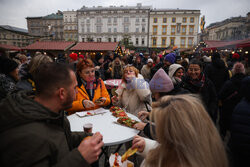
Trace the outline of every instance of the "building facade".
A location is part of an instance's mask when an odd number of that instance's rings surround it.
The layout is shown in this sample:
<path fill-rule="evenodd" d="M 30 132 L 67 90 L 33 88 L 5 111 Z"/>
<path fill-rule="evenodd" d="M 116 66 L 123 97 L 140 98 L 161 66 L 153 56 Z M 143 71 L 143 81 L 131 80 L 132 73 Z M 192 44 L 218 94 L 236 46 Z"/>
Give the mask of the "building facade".
<path fill-rule="evenodd" d="M 79 10 L 77 11 L 78 29 L 78 41 L 81 42 L 118 42 L 120 41 L 124 43 L 130 44 L 136 47 L 148 47 L 148 23 L 151 6 L 142 6 L 139 2 L 136 6 L 122 6 L 118 7 L 114 6 L 106 7 L 101 7 L 101 6 L 89 8 L 84 6 Z"/>
<path fill-rule="evenodd" d="M 173 46 L 177 46 L 179 48 L 190 48 L 197 44 L 197 37 L 199 28 L 199 24 L 200 10 L 191 10 L 171 9 L 153 9 L 155 10 L 151 10 L 150 14 L 149 31 L 149 47 L 152 48 L 165 48 Z"/>
<path fill-rule="evenodd" d="M 206 27 L 205 31 L 203 35 L 203 40 L 227 40 L 225 41 L 234 40 L 239 40 L 243 39 L 248 38 L 250 37 L 249 24 L 249 15 L 248 13 L 247 17 L 234 17 L 224 20 L 220 22 L 213 23 Z"/>
<path fill-rule="evenodd" d="M 26 18 L 27 22 L 28 31 L 30 35 L 39 37 L 39 40 L 64 40 L 63 33 L 63 27 L 64 29 L 63 22 L 63 13 L 60 11 L 59 10 L 56 14 L 54 13 L 51 14 L 43 17 L 28 17 Z"/>
<path fill-rule="evenodd" d="M 34 41 L 34 38 L 27 33 L 29 32 L 25 29 L 23 29 L 6 25 L 1 25 L 0 28 L 0 44 L 12 45 L 15 46 L 22 47 L 26 46 L 30 44 Z"/>
<path fill-rule="evenodd" d="M 64 31 L 63 29 L 64 40 L 69 41 L 77 41 L 78 39 L 78 34 L 77 17 L 77 12 L 73 10 L 71 11 L 63 11 L 63 15 Z"/>

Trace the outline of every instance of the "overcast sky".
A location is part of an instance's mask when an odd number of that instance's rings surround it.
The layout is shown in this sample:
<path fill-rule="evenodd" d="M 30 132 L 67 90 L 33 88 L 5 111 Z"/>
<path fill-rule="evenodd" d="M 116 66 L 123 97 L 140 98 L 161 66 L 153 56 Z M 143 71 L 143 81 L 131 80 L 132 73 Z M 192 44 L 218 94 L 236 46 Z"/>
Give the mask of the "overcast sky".
<path fill-rule="evenodd" d="M 227 18 L 238 16 L 246 16 L 247 13 L 250 12 L 250 0 L 192 0 L 134 0 L 0 0 L 0 25 L 8 25 L 27 29 L 26 17 L 29 16 L 31 17 L 36 16 L 44 16 L 52 13 L 56 13 L 58 9 L 62 11 L 75 9 L 76 10 L 79 9 L 84 5 L 88 7 L 97 6 L 108 6 L 112 5 L 119 6 L 121 5 L 136 6 L 136 3 L 142 3 L 142 5 L 149 5 L 156 9 L 163 8 L 169 8 L 190 9 L 201 10 L 201 16 L 205 15 L 206 19 L 206 23 L 205 27 L 214 22 L 221 21 Z"/>

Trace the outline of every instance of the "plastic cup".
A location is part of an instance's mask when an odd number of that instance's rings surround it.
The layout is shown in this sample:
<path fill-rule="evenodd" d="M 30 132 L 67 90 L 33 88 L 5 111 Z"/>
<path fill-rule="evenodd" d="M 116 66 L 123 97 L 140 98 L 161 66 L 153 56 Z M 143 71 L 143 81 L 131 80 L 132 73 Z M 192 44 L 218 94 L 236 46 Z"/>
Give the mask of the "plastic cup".
<path fill-rule="evenodd" d="M 83 125 L 83 128 L 84 132 L 88 133 L 92 133 L 93 124 L 91 123 L 87 123 Z"/>

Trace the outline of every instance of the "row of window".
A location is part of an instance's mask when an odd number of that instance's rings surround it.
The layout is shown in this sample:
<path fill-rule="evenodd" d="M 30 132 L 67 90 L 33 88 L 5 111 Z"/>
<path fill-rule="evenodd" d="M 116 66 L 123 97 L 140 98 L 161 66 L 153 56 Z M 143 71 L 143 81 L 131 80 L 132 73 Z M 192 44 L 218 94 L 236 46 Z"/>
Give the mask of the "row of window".
<path fill-rule="evenodd" d="M 28 43 L 14 42 L 13 43 L 14 46 L 23 47 L 28 45 Z"/>
<path fill-rule="evenodd" d="M 103 11 L 98 11 L 94 12 L 91 12 L 91 14 L 98 13 L 96 14 L 105 13 L 111 13 L 109 14 L 114 13 L 119 13 L 116 11 L 107 11 L 109 12 Z M 118 12 L 120 13 L 134 13 L 134 12 L 127 10 L 123 11 Z M 136 10 L 136 13 L 146 13 L 146 11 L 144 10 Z M 81 12 L 84 14 L 90 14 L 90 12 Z"/>
<path fill-rule="evenodd" d="M 66 18 L 65 17 L 64 22 L 76 22 L 76 18 Z"/>
<path fill-rule="evenodd" d="M 82 38 L 82 42 L 91 42 L 95 41 L 94 39 L 90 38 Z M 117 42 L 117 38 L 108 38 L 108 42 Z M 145 39 L 143 38 L 141 38 L 141 45 L 145 45 Z M 135 43 L 135 45 L 139 45 L 139 38 L 136 38 Z M 97 42 L 102 42 L 102 38 L 96 38 L 96 43 Z"/>
<path fill-rule="evenodd" d="M 40 21 L 36 21 L 34 22 L 35 21 L 30 21 L 29 24 L 31 26 L 38 26 L 36 27 L 44 26 L 53 25 L 54 26 L 63 25 L 63 20 L 55 20 L 53 21 L 42 21 L 44 22 Z"/>
<path fill-rule="evenodd" d="M 117 17 L 111 18 L 112 17 L 108 17 L 107 20 L 108 24 L 111 24 L 112 22 L 113 19 L 113 23 L 116 24 L 117 22 Z M 129 23 L 130 19 L 130 17 L 124 17 L 123 19 L 124 23 Z M 88 18 L 87 19 L 81 19 L 83 20 L 81 21 L 83 25 L 85 22 L 85 20 L 86 20 L 87 25 L 88 24 L 90 23 L 90 19 Z M 102 23 L 102 19 L 104 18 L 98 17 L 96 19 L 96 23 Z M 136 19 L 136 23 L 139 23 L 140 22 L 140 18 L 138 16 Z M 146 22 L 146 18 L 141 18 L 141 22 Z"/>
<path fill-rule="evenodd" d="M 187 31 L 187 26 L 185 25 L 171 25 L 171 35 L 174 35 L 176 33 L 181 33 L 182 35 L 186 35 Z M 162 35 L 166 35 L 167 33 L 167 27 L 168 26 L 164 25 L 162 27 Z M 157 35 L 158 33 L 158 26 L 154 25 L 153 28 L 153 35 Z M 189 27 L 188 25 L 189 30 L 189 34 L 193 34 L 194 32 L 194 25 L 190 25 Z M 98 33 L 102 33 L 102 26 L 96 26 L 96 32 Z M 124 28 L 123 32 L 128 33 L 129 31 L 129 26 L 124 26 Z M 140 33 L 140 28 L 138 27 L 136 27 L 135 32 Z M 88 34 L 90 31 L 90 26 L 87 26 L 86 31 Z M 112 33 L 112 28 L 108 28 L 108 33 Z M 82 24 L 82 33 L 85 33 L 85 29 Z M 141 30 L 141 32 L 145 32 L 145 27 L 142 27 Z M 115 33 L 117 32 L 117 28 L 113 28 L 113 32 Z"/>
<path fill-rule="evenodd" d="M 1 39 L 5 39 L 9 38 L 16 39 L 21 39 L 25 40 L 25 39 L 29 38 L 29 37 L 21 35 L 11 34 L 13 35 L 1 33 L 0 36 Z"/>
<path fill-rule="evenodd" d="M 181 33 L 182 35 L 186 35 L 187 30 L 187 26 L 186 25 L 182 25 L 178 24 L 177 26 L 175 25 L 171 25 L 171 35 L 175 35 L 175 33 Z M 153 27 L 153 35 L 157 35 L 158 33 L 158 27 L 159 26 L 155 25 Z M 166 35 L 167 33 L 167 27 L 168 26 L 164 25 L 162 27 L 162 35 Z M 189 34 L 193 34 L 194 32 L 194 25 L 190 25 L 188 26 L 189 30 Z"/>
<path fill-rule="evenodd" d="M 77 26 L 64 26 L 64 29 L 67 30 L 77 30 Z"/>
<path fill-rule="evenodd" d="M 95 42 L 95 40 L 92 38 L 82 38 L 82 42 Z M 113 41 L 112 38 L 108 38 L 108 42 L 117 42 L 117 38 L 113 38 Z M 97 42 L 102 42 L 102 38 L 96 38 L 96 43 Z M 103 42 L 105 42 L 104 40 Z"/>
<path fill-rule="evenodd" d="M 176 45 L 180 45 L 181 47 L 185 47 L 186 43 L 186 38 L 188 42 L 188 46 L 192 46 L 194 41 L 194 38 L 192 37 L 184 38 L 186 37 L 180 37 L 180 44 L 178 44 L 174 41 L 176 41 L 176 37 L 170 37 L 169 40 L 170 45 L 172 46 Z M 163 37 L 162 36 L 160 45 L 162 46 L 166 46 L 167 42 L 167 37 Z M 152 37 L 152 44 L 153 46 L 157 46 L 157 37 Z"/>
<path fill-rule="evenodd" d="M 182 19 L 182 23 L 187 23 L 187 17 L 183 17 Z M 172 17 L 171 20 L 172 23 L 176 23 L 176 17 Z M 153 23 L 158 23 L 159 19 L 157 18 L 153 18 Z M 190 17 L 190 21 L 188 22 L 193 23 L 194 23 L 194 19 L 195 21 L 194 17 Z M 162 18 L 162 23 L 167 23 L 167 18 Z"/>
<path fill-rule="evenodd" d="M 129 23 L 130 17 L 124 17 L 123 20 L 125 23 Z M 96 19 L 96 23 L 100 23 L 102 22 L 102 18 L 101 17 L 97 17 Z M 187 17 L 183 17 L 182 19 L 182 23 L 187 23 Z M 190 17 L 189 21 L 190 23 L 194 23 L 194 19 L 195 21 L 194 17 Z M 153 23 L 158 23 L 159 18 L 153 18 Z M 176 23 L 176 17 L 172 17 L 171 20 L 172 23 Z M 167 18 L 162 18 L 162 23 L 167 23 Z M 112 22 L 112 18 L 110 17 L 108 17 L 108 23 L 111 24 Z M 117 17 L 114 17 L 113 19 L 113 23 L 117 23 Z M 136 23 L 139 23 L 140 22 L 140 18 L 138 17 L 136 17 Z M 86 20 L 86 23 L 90 23 L 90 19 L 88 17 Z M 146 22 L 146 18 L 141 18 L 142 23 L 143 22 Z M 84 23 L 84 19 L 83 18 L 82 23 Z"/>
<path fill-rule="evenodd" d="M 141 38 L 141 45 L 145 45 L 145 39 L 143 38 Z M 139 38 L 136 38 L 135 45 L 139 45 Z"/>
<path fill-rule="evenodd" d="M 77 34 L 69 34 L 65 33 L 65 38 L 68 39 L 68 38 L 71 39 L 77 39 Z"/>
<path fill-rule="evenodd" d="M 108 33 L 117 33 L 117 29 L 115 26 L 115 29 L 114 27 L 112 32 L 112 29 L 112 28 L 108 28 Z M 97 33 L 101 33 L 103 32 L 102 30 L 102 26 L 96 26 L 96 31 Z M 123 32 L 128 33 L 129 33 L 129 26 L 124 26 Z M 87 26 L 86 31 L 86 33 L 90 33 L 90 26 Z M 140 33 L 140 28 L 138 27 L 137 26 L 135 32 L 138 33 Z M 144 33 L 146 29 L 144 28 L 146 27 L 142 27 L 141 30 L 142 33 Z M 84 33 L 85 33 L 85 29 L 86 28 L 82 27 L 81 32 Z"/>

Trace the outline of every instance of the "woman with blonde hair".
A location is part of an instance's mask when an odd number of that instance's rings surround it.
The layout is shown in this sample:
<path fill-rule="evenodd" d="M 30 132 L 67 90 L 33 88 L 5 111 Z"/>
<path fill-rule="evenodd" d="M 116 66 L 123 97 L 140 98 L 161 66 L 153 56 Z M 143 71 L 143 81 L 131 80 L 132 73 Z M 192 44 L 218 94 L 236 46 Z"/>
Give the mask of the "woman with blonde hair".
<path fill-rule="evenodd" d="M 146 158 L 140 166 L 151 167 L 227 167 L 228 165 L 226 154 L 223 144 L 215 126 L 199 99 L 193 95 L 178 95 L 174 96 L 167 96 L 163 97 L 153 105 L 152 115 L 154 119 L 156 127 L 156 132 L 155 136 L 158 141 L 155 141 L 136 136 L 133 141 L 133 148 L 138 148 L 138 151 Z"/>
<path fill-rule="evenodd" d="M 141 111 L 147 111 L 146 105 L 151 111 L 151 105 L 152 101 L 151 96 L 151 92 L 148 84 L 144 79 L 142 75 L 140 75 L 138 69 L 131 65 L 126 65 L 123 71 L 122 79 L 122 83 L 121 83 L 116 91 L 116 92 L 118 96 L 113 96 L 112 98 L 112 102 L 113 104 L 126 109 L 126 111 L 132 114 L 136 115 Z"/>

